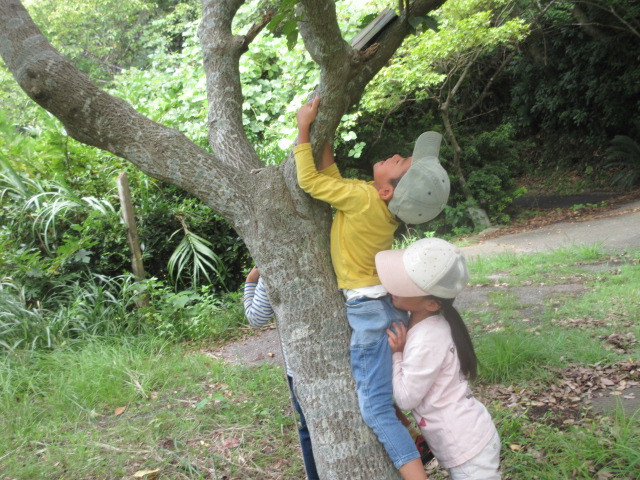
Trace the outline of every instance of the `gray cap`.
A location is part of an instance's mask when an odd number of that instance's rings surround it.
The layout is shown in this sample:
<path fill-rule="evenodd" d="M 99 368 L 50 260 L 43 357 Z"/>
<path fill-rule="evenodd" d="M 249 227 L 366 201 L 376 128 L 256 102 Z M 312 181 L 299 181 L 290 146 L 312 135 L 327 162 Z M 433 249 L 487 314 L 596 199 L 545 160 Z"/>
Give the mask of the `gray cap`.
<path fill-rule="evenodd" d="M 448 200 L 450 189 L 450 183 L 448 174 L 441 165 L 438 158 L 442 136 L 438 132 L 423 132 L 419 137 L 414 147 L 411 167 L 402 177 L 395 188 L 388 206 L 390 212 L 404 222 L 410 224 L 420 224 L 435 218 L 444 208 Z"/>

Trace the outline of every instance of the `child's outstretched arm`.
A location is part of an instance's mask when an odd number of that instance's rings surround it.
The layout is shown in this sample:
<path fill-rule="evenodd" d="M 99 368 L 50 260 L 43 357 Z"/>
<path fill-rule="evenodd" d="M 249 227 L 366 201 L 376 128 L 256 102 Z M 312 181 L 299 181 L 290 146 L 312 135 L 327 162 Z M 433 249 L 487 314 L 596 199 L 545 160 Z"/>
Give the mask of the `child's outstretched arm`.
<path fill-rule="evenodd" d="M 298 143 L 293 150 L 296 166 L 298 184 L 303 190 L 316 199 L 329 203 L 336 208 L 341 210 L 357 208 L 358 212 L 369 199 L 369 193 L 367 189 L 350 181 L 344 180 L 340 175 L 335 163 L 331 147 L 327 142 L 317 168 L 315 164 L 310 143 L 310 128 L 316 118 L 320 99 L 317 97 L 301 107 L 296 116 L 298 124 Z"/>
<path fill-rule="evenodd" d="M 259 270 L 255 266 L 247 276 L 244 291 L 243 300 L 245 315 L 252 327 L 260 327 L 265 325 L 274 315 L 274 311 L 267 295 L 264 283 L 260 277 Z"/>
<path fill-rule="evenodd" d="M 309 143 L 310 141 L 310 129 L 311 125 L 315 120 L 317 115 L 318 107 L 320 101 L 320 97 L 315 97 L 312 101 L 305 104 L 298 110 L 296 117 L 298 125 L 298 144 Z"/>
<path fill-rule="evenodd" d="M 300 108 L 296 116 L 298 124 L 298 144 L 309 143 L 310 141 L 310 129 L 311 125 L 316 119 L 320 98 L 316 96 L 312 101 L 307 103 Z M 316 170 L 321 171 L 334 164 L 335 160 L 330 144 L 327 142 L 323 151 L 322 157 Z"/>

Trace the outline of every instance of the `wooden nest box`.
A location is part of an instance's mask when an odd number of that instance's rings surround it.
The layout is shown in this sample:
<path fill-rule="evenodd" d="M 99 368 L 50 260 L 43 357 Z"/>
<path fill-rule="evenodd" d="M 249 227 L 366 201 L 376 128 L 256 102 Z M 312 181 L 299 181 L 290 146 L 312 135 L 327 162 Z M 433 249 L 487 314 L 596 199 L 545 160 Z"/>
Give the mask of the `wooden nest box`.
<path fill-rule="evenodd" d="M 370 23 L 365 27 L 351 40 L 350 45 L 356 50 L 361 51 L 372 45 L 382 32 L 397 16 L 394 10 L 387 8 Z"/>

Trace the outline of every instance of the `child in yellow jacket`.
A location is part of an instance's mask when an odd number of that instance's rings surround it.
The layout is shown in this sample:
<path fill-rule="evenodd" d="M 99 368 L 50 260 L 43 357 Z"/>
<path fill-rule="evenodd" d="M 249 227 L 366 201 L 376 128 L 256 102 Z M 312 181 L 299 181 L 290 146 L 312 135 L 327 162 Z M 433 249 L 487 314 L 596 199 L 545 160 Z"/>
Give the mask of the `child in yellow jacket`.
<path fill-rule="evenodd" d="M 345 294 L 348 320 L 352 330 L 350 349 L 351 367 L 357 390 L 361 412 L 365 421 L 374 431 L 405 480 L 417 480 L 426 479 L 419 453 L 408 431 L 396 416 L 392 393 L 392 360 L 386 332 L 393 322 L 407 322 L 407 314 L 394 307 L 376 272 L 375 254 L 391 248 L 395 232 L 401 221 L 412 224 L 424 223 L 438 215 L 447 203 L 450 187 L 448 175 L 437 159 L 442 136 L 434 132 L 425 132 L 417 139 L 412 158 L 395 155 L 374 165 L 372 182 L 341 178 L 330 149 L 327 145 L 317 170 L 312 154 L 310 140 L 310 127 L 316 117 L 320 99 L 316 97 L 313 101 L 303 106 L 297 114 L 298 128 L 298 144 L 294 149 L 298 182 L 301 188 L 315 198 L 331 204 L 336 210 L 331 229 L 331 256 L 339 287 Z"/>

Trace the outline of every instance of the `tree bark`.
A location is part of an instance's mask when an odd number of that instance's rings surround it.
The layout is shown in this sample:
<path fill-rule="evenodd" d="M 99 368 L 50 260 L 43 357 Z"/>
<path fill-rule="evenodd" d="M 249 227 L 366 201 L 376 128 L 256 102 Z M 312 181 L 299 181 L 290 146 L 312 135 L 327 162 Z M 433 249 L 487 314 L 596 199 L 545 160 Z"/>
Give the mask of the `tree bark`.
<path fill-rule="evenodd" d="M 207 82 L 209 109 L 208 118 L 209 140 L 215 155 L 202 150 L 179 132 L 149 120 L 120 99 L 103 92 L 56 51 L 43 36 L 18 0 L 0 0 L 0 53 L 19 85 L 33 100 L 60 119 L 71 137 L 125 158 L 151 176 L 175 184 L 196 196 L 232 224 L 244 241 L 265 278 L 281 337 L 287 348 L 299 398 L 310 428 L 318 469 L 323 479 L 394 479 L 400 477 L 379 442 L 361 418 L 349 365 L 349 330 L 344 309 L 344 301 L 337 288 L 329 253 L 330 208 L 313 200 L 298 188 L 291 156 L 279 167 L 265 168 L 248 141 L 242 123 L 242 98 L 238 61 L 252 38 L 232 35 L 231 22 L 243 0 L 203 0 L 203 18 L 200 31 Z M 321 69 L 321 80 L 317 90 L 323 100 L 312 134 L 316 159 L 325 141 L 332 136 L 344 113 L 359 100 L 368 82 L 384 66 L 410 30 L 407 18 L 424 14 L 440 6 L 445 0 L 416 0 L 383 35 L 376 53 L 365 58 L 342 39 L 337 23 L 333 0 L 300 0 L 300 33 L 310 53 Z"/>

